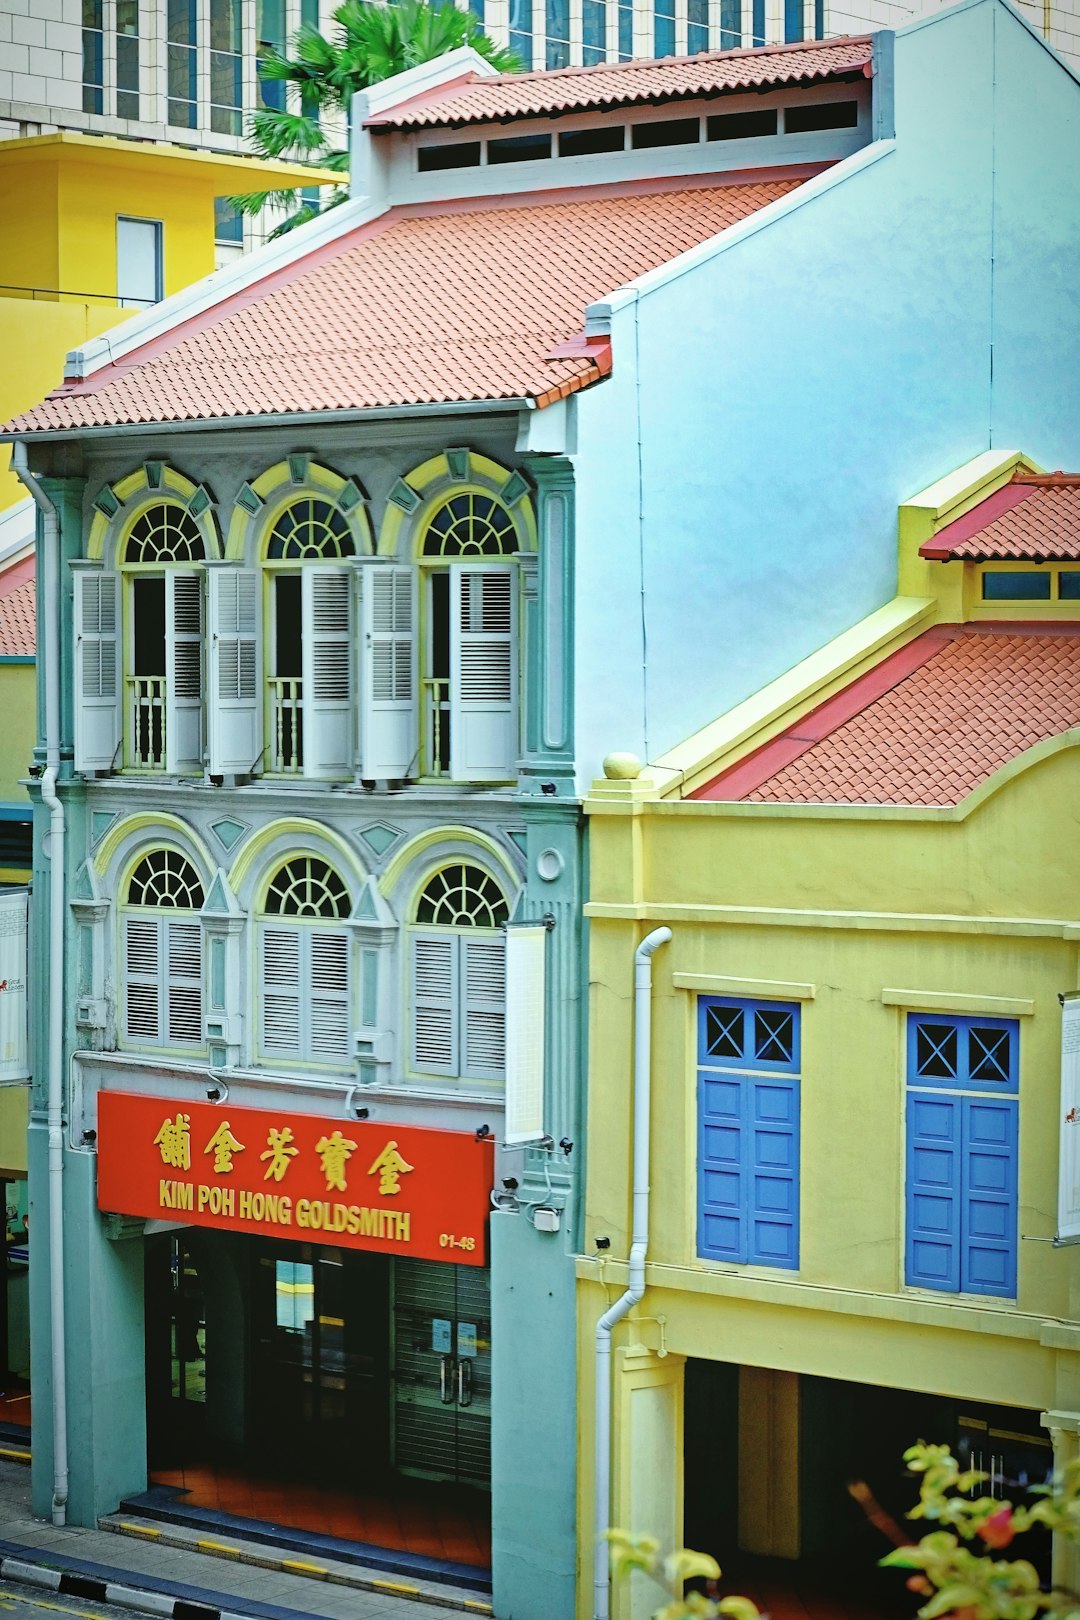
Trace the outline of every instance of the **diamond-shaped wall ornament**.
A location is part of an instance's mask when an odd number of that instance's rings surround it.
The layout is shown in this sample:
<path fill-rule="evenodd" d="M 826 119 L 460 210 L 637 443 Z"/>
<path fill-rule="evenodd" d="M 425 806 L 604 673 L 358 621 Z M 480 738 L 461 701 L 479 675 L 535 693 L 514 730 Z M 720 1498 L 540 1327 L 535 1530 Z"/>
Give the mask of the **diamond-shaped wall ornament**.
<path fill-rule="evenodd" d="M 520 472 L 515 470 L 501 491 L 501 497 L 506 506 L 513 506 L 523 498 L 529 491 L 529 485 Z"/>
<path fill-rule="evenodd" d="M 163 475 L 163 463 L 159 461 L 147 461 L 142 465 L 148 488 L 155 490 L 161 488 Z"/>
<path fill-rule="evenodd" d="M 211 828 L 218 840 L 227 851 L 232 849 L 249 829 L 247 824 L 232 818 L 225 818 L 211 824 Z"/>
<path fill-rule="evenodd" d="M 71 894 L 72 899 L 77 901 L 92 902 L 98 899 L 97 887 L 88 864 L 84 862 L 80 866 L 73 880 Z"/>
<path fill-rule="evenodd" d="M 509 831 L 507 835 L 512 842 L 519 848 L 523 855 L 527 855 L 527 834 L 522 831 Z"/>
<path fill-rule="evenodd" d="M 338 493 L 337 502 L 340 510 L 346 513 L 351 512 L 364 499 L 363 492 L 354 480 L 349 478 Z"/>
<path fill-rule="evenodd" d="M 470 465 L 470 455 L 467 448 L 455 448 L 445 451 L 449 471 L 452 477 L 461 480 L 465 480 L 469 477 Z"/>
<path fill-rule="evenodd" d="M 405 836 L 403 831 L 388 824 L 380 822 L 376 822 L 356 831 L 356 838 L 363 844 L 380 860 Z"/>
<path fill-rule="evenodd" d="M 205 486 L 200 485 L 192 495 L 188 504 L 188 508 L 191 515 L 196 518 L 208 509 L 212 503 L 212 498 Z"/>
<path fill-rule="evenodd" d="M 244 510 L 253 515 L 257 514 L 263 505 L 262 499 L 249 483 L 245 483 L 237 494 L 236 501 Z"/>
<path fill-rule="evenodd" d="M 107 517 L 111 518 L 119 511 L 121 503 L 111 486 L 106 485 L 98 494 L 93 504 L 95 508 Z"/>
<path fill-rule="evenodd" d="M 110 828 L 119 818 L 119 812 L 96 811 L 91 811 L 90 821 L 91 841 L 91 847 L 95 849 Z"/>
<path fill-rule="evenodd" d="M 413 513 L 420 503 L 420 497 L 414 489 L 402 479 L 398 479 L 389 494 L 388 500 L 407 513 Z"/>
<path fill-rule="evenodd" d="M 239 914 L 239 907 L 230 887 L 224 870 L 219 868 L 216 872 L 204 904 L 203 912 L 223 916 L 234 916 Z"/>
<path fill-rule="evenodd" d="M 301 486 L 306 480 L 311 460 L 311 456 L 307 453 L 298 453 L 287 456 L 291 482 Z"/>

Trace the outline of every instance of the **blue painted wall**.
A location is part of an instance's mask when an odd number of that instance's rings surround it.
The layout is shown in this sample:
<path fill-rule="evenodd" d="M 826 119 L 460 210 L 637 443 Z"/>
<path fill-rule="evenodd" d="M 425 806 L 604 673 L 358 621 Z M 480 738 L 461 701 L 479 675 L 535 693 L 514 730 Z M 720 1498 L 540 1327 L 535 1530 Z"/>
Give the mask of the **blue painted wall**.
<path fill-rule="evenodd" d="M 578 411 L 578 759 L 583 780 L 597 774 L 602 754 L 615 747 L 660 754 L 882 604 L 896 589 L 896 504 L 986 447 L 1020 446 L 1049 466 L 1080 466 L 1080 326 L 1074 269 L 1080 214 L 1080 170 L 1061 156 L 1076 147 L 1080 86 L 1002 0 L 973 0 L 904 30 L 895 37 L 895 147 L 869 147 L 776 208 L 767 228 L 738 227 L 732 245 L 711 257 L 691 253 L 686 273 L 643 278 L 641 297 L 617 300 L 612 319 L 614 367 L 611 381 L 580 396 Z"/>

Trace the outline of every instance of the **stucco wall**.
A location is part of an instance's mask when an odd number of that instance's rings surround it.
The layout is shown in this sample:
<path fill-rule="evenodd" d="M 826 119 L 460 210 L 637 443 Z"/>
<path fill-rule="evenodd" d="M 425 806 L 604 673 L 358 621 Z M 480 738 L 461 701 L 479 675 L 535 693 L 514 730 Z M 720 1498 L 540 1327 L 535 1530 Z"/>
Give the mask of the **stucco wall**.
<path fill-rule="evenodd" d="M 886 601 L 895 589 L 896 504 L 977 452 L 1014 438 L 1050 467 L 1080 462 L 1080 323 L 1069 265 L 1080 217 L 1080 175 L 1059 161 L 1080 113 L 1080 86 L 1000 0 L 974 0 L 899 33 L 895 42 L 895 147 L 872 146 L 729 234 L 725 251 L 689 253 L 685 273 L 656 272 L 612 310 L 613 375 L 579 401 L 578 759 L 586 780 L 612 747 L 658 755 Z"/>

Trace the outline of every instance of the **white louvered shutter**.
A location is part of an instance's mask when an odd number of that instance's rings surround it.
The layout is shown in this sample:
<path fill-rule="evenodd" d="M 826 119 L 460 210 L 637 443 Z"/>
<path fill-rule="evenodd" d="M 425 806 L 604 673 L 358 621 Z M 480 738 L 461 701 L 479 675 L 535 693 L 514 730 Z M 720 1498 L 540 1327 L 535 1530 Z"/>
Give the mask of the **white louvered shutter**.
<path fill-rule="evenodd" d="M 202 577 L 200 573 L 171 571 L 166 574 L 166 769 L 175 774 L 201 774 L 203 767 L 203 614 Z"/>
<path fill-rule="evenodd" d="M 201 1044 L 203 1040 L 202 1009 L 202 926 L 197 920 L 162 919 L 167 973 L 165 1009 L 167 1023 L 166 1044 Z"/>
<path fill-rule="evenodd" d="M 113 766 L 121 738 L 120 701 L 121 676 L 118 644 L 119 608 L 119 580 L 115 574 L 81 571 L 74 572 L 76 714 L 75 719 L 75 767 L 81 771 L 109 771 Z"/>
<path fill-rule="evenodd" d="M 458 957 L 458 937 L 452 934 L 414 932 L 411 936 L 412 1045 L 411 1066 L 417 1072 L 452 1076 L 458 1073 L 457 1049 Z"/>
<path fill-rule="evenodd" d="M 400 780 L 415 774 L 418 749 L 416 642 L 416 575 L 412 567 L 371 565 L 362 570 L 362 594 L 364 669 L 362 687 L 364 710 L 361 775 L 370 780 Z"/>
<path fill-rule="evenodd" d="M 300 933 L 297 929 L 264 925 L 262 932 L 262 981 L 261 986 L 262 1050 L 268 1056 L 297 1057 L 301 1055 L 300 1013 L 301 1009 Z"/>
<path fill-rule="evenodd" d="M 124 918 L 125 1031 L 130 1041 L 160 1044 L 162 1039 L 161 921 L 157 916 L 128 916 Z"/>
<path fill-rule="evenodd" d="M 456 779 L 468 781 L 508 780 L 516 775 L 518 750 L 516 658 L 516 573 L 511 566 L 481 569 L 455 564 L 451 570 L 451 773 Z"/>
<path fill-rule="evenodd" d="M 544 1135 L 545 1026 L 547 929 L 541 925 L 509 925 L 506 934 L 506 1078 L 504 1140 L 509 1145 L 535 1141 Z"/>
<path fill-rule="evenodd" d="M 233 568 L 208 569 L 208 599 L 211 634 L 209 735 L 210 739 L 210 770 L 213 775 L 249 774 L 257 767 L 262 749 L 259 694 L 258 575 L 252 571 Z"/>
<path fill-rule="evenodd" d="M 471 1078 L 502 1079 L 505 1075 L 506 1051 L 506 950 L 503 936 L 473 937 L 464 934 L 460 939 L 460 1074 Z"/>
<path fill-rule="evenodd" d="M 307 938 L 310 960 L 310 981 L 305 983 L 305 1001 L 309 1014 L 308 1055 L 338 1061 L 346 1061 L 350 1053 L 349 957 L 349 935 L 342 931 L 311 930 Z"/>
<path fill-rule="evenodd" d="M 350 571 L 317 564 L 302 569 L 303 763 L 306 777 L 341 778 L 353 775 L 355 723 L 353 689 L 352 581 Z"/>

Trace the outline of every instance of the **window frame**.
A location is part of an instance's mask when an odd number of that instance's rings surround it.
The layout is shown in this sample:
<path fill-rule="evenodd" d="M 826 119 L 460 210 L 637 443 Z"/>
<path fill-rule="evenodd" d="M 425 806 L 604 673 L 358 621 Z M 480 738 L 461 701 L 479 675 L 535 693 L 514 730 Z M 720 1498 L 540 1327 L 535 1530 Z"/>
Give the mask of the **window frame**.
<path fill-rule="evenodd" d="M 202 920 L 206 891 L 205 879 L 187 852 L 172 844 L 160 844 L 141 851 L 130 865 L 120 891 L 125 897 L 117 909 L 118 948 L 116 962 L 123 969 L 125 994 L 117 1000 L 117 1045 L 123 1049 L 164 1051 L 182 1053 L 189 1057 L 206 1054 L 207 964 L 206 936 Z M 197 929 L 199 962 L 198 983 L 198 1011 L 199 1037 L 193 1040 L 170 1039 L 171 1017 L 169 995 L 171 986 L 170 969 L 171 933 L 173 924 Z M 129 955 L 129 925 L 134 920 L 154 925 L 155 937 L 158 1036 L 132 1035 L 129 1029 L 129 1000 L 126 992 L 132 984 L 150 983 L 150 974 L 130 978 Z M 199 886 L 200 903 L 198 907 L 141 904 L 130 901 L 131 887 L 142 864 L 160 850 L 181 859 L 195 876 Z M 181 979 L 181 985 L 195 981 L 192 974 Z"/>
<path fill-rule="evenodd" d="M 357 984 L 354 931 L 350 923 L 353 901 L 348 881 L 336 862 L 317 849 L 294 850 L 275 859 L 263 879 L 252 932 L 252 993 L 254 1008 L 252 1049 L 255 1065 L 263 1070 L 351 1069 L 354 1065 L 357 1018 L 354 1002 Z M 267 976 L 265 971 L 267 930 L 291 935 L 296 939 L 297 961 L 297 1043 L 295 1052 L 269 1049 L 266 1044 Z M 291 862 L 315 859 L 327 867 L 342 887 L 341 907 L 334 917 L 309 916 L 297 911 L 269 911 L 268 905 L 272 884 Z M 340 1056 L 316 1049 L 313 1033 L 312 1009 L 320 994 L 315 982 L 314 939 L 315 935 L 340 937 L 344 947 L 344 988 L 336 992 L 323 985 L 324 1000 L 344 1008 L 344 1042 Z M 292 993 L 282 985 L 282 996 Z"/>
<path fill-rule="evenodd" d="M 512 911 L 504 886 L 487 866 L 470 854 L 439 862 L 418 885 L 411 910 L 403 959 L 404 1006 L 408 1009 L 405 1033 L 404 1072 L 406 1084 L 482 1091 L 486 1096 L 505 1087 L 506 1076 L 507 1001 L 506 996 L 506 930 Z M 468 945 L 484 945 L 494 940 L 501 943 L 502 1000 L 502 1061 L 498 1072 L 478 1065 L 468 1068 L 466 1053 L 468 1006 Z M 446 1067 L 420 1068 L 417 1058 L 417 1014 L 419 1010 L 416 977 L 417 944 L 428 941 L 452 941 L 450 972 L 449 1042 L 452 1054 Z M 477 925 L 466 923 L 443 924 L 418 920 L 418 912 L 428 886 L 443 873 L 457 866 L 473 868 L 498 890 L 505 916 L 493 925 Z"/>
<path fill-rule="evenodd" d="M 202 534 L 204 557 L 193 561 L 158 560 L 147 562 L 126 562 L 126 552 L 134 523 L 156 504 L 171 505 L 187 513 L 185 502 L 165 496 L 159 501 L 147 502 L 126 527 L 117 543 L 117 573 L 120 583 L 120 692 L 121 768 L 124 773 L 158 777 L 175 775 L 189 779 L 201 776 L 208 743 L 208 608 L 206 578 L 207 544 Z M 135 745 L 132 682 L 152 678 L 135 676 L 136 582 L 140 579 L 162 579 L 165 592 L 163 614 L 165 651 L 163 737 L 161 764 L 135 762 Z M 185 769 L 170 766 L 170 735 L 175 729 L 171 722 L 182 695 L 175 690 L 176 647 L 184 642 L 184 636 L 177 630 L 171 604 L 175 589 L 169 590 L 168 575 L 192 576 L 198 579 L 200 628 L 199 637 L 199 688 L 198 701 L 201 760 L 197 766 Z M 169 679 L 170 663 L 173 667 L 174 680 Z"/>

